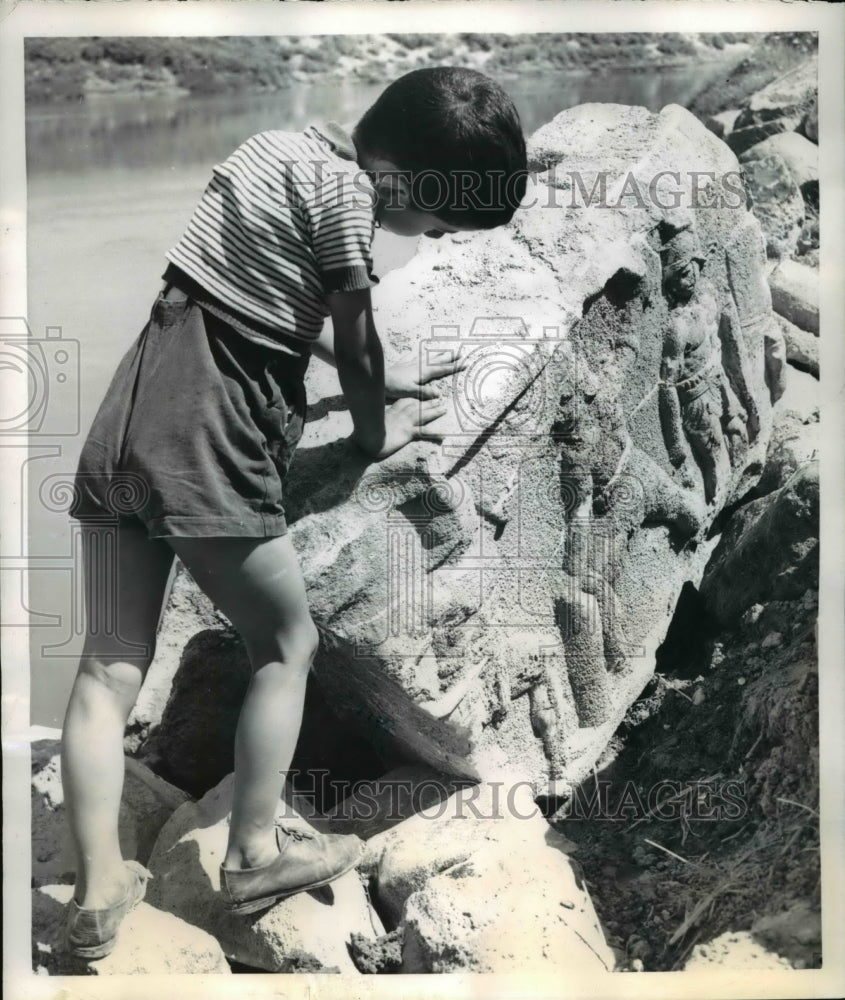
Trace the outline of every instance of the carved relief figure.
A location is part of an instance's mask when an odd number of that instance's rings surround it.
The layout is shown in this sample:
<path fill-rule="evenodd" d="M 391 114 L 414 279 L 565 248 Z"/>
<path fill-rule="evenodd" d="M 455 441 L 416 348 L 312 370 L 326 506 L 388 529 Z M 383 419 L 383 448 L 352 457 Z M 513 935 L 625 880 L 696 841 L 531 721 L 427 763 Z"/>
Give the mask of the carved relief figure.
<path fill-rule="evenodd" d="M 677 231 L 661 248 L 664 294 L 669 306 L 669 320 L 664 340 L 660 380 L 660 417 L 670 461 L 680 470 L 684 485 L 691 486 L 696 482 L 692 467 L 694 460 L 703 478 L 706 502 L 711 505 L 729 484 L 732 469 L 740 466 L 748 445 L 757 435 L 760 420 L 752 392 L 747 358 L 735 306 L 720 307 L 714 287 L 702 273 L 705 260 L 692 227 Z"/>

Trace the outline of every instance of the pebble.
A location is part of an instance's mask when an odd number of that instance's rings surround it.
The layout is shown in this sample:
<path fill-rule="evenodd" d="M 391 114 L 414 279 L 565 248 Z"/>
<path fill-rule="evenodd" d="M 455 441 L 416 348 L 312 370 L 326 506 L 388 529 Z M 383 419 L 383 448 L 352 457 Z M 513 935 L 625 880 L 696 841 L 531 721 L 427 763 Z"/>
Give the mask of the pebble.
<path fill-rule="evenodd" d="M 744 686 L 746 683 L 746 678 L 742 677 L 738 677 L 736 682 L 738 686 Z"/>
<path fill-rule="evenodd" d="M 764 639 L 762 643 L 762 648 L 767 649 L 779 646 L 782 642 L 782 635 L 778 632 L 770 632 Z"/>
<path fill-rule="evenodd" d="M 762 604 L 757 603 L 748 608 L 742 617 L 744 623 L 750 625 L 757 622 L 764 609 Z"/>

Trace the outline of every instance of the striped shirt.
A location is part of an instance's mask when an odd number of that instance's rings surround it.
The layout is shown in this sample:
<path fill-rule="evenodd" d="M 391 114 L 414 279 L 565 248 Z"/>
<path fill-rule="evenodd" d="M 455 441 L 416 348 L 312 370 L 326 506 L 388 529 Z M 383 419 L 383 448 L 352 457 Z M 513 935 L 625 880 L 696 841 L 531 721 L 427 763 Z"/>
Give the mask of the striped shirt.
<path fill-rule="evenodd" d="M 213 175 L 180 241 L 165 254 L 168 260 L 242 321 L 236 327 L 253 341 L 284 350 L 284 338 L 313 342 L 319 335 L 328 312 L 327 293 L 365 289 L 378 282 L 372 273 L 375 193 L 367 174 L 356 164 L 353 141 L 333 123 L 318 131 L 314 126 L 301 133 L 267 131 L 249 138 L 227 160 L 213 168 Z"/>

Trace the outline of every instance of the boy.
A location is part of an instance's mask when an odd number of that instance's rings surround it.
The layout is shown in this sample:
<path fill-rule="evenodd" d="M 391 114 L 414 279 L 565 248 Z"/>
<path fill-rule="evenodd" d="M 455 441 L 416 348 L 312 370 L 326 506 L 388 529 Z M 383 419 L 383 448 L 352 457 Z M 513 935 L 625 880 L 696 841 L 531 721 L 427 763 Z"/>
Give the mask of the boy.
<path fill-rule="evenodd" d="M 288 895 L 325 884 L 356 865 L 361 845 L 355 837 L 290 834 L 273 821 L 300 727 L 306 679 L 319 641 L 296 556 L 286 531 L 281 484 L 303 427 L 305 407 L 303 380 L 311 351 L 334 364 L 354 423 L 353 442 L 377 460 L 414 440 L 435 437 L 428 425 L 446 410 L 424 383 L 455 371 L 455 366 L 430 368 L 413 378 L 388 374 L 387 389 L 400 399 L 385 410 L 384 358 L 370 308 L 371 246 L 374 225 L 408 236 L 491 228 L 508 222 L 525 192 L 525 146 L 515 108 L 499 87 L 475 71 L 442 68 L 412 72 L 390 85 L 347 137 L 336 126 L 297 134 L 269 132 L 252 137 L 217 168 L 180 242 L 167 255 L 169 265 L 149 323 L 122 361 L 100 408 L 80 458 L 73 515 L 83 522 L 88 623 L 85 644 L 63 727 L 62 774 L 68 819 L 78 858 L 76 888 L 67 916 L 68 947 L 82 958 L 101 958 L 113 948 L 121 918 L 143 898 L 148 873 L 140 864 L 122 860 L 116 830 L 123 782 L 123 730 L 154 652 L 156 629 L 174 553 L 243 637 L 253 671 L 236 732 L 234 787 L 228 844 L 221 868 L 221 889 L 226 907 L 241 914 L 257 911 Z M 115 609 L 105 607 L 95 559 L 107 520 L 117 524 Z M 120 635 L 101 635 L 96 623 L 112 610 Z M 319 334 L 328 313 L 333 320 L 333 344 Z"/>

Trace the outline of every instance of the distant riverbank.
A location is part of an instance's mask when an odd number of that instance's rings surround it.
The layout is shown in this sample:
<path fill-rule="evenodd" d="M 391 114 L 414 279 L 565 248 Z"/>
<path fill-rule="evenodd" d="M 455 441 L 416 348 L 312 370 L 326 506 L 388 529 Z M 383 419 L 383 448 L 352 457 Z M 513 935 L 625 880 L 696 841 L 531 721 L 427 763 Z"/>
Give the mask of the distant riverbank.
<path fill-rule="evenodd" d="M 445 64 L 477 68 L 498 79 L 562 71 L 647 70 L 734 58 L 738 62 L 762 36 L 743 33 L 512 34 L 411 34 L 196 38 L 54 38 L 26 40 L 26 100 L 40 102 L 92 100 L 99 96 L 124 94 L 207 95 L 248 91 L 269 92 L 306 82 L 318 83 L 339 80 L 368 84 L 384 83 L 415 68 Z"/>

